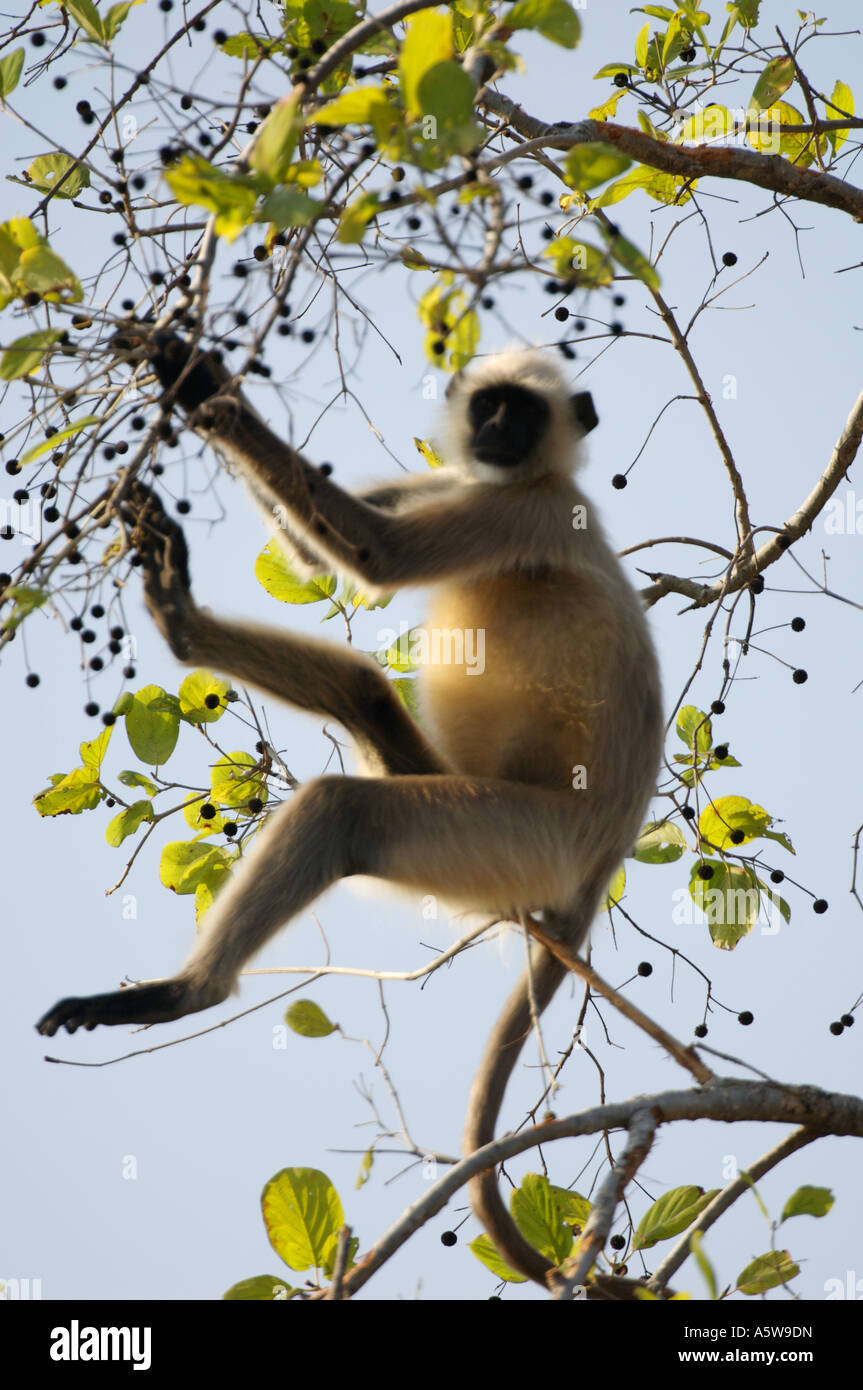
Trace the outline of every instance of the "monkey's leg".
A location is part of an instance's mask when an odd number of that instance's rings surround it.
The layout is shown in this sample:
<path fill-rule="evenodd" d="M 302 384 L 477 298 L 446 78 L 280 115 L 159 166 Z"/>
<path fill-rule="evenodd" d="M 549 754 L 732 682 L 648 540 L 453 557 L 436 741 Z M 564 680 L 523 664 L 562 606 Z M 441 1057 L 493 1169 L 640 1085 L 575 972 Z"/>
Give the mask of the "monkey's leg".
<path fill-rule="evenodd" d="M 137 481 L 130 488 L 122 508 L 144 562 L 145 594 L 149 610 L 176 657 L 187 664 L 217 667 L 236 679 L 252 684 L 301 709 L 333 718 L 348 730 L 371 769 L 388 774 L 418 774 L 446 771 L 445 764 L 398 699 L 388 679 L 369 658 L 335 644 L 247 624 L 221 620 L 199 609 L 191 596 L 186 545 L 181 527 L 165 514 L 157 495 Z"/>
<path fill-rule="evenodd" d="M 467 907 L 506 913 L 516 906 L 570 899 L 578 860 L 578 833 L 570 808 L 574 798 L 528 785 L 451 775 L 386 778 L 322 778 L 305 786 L 290 803 L 280 808 L 208 913 L 193 954 L 174 978 L 111 994 L 63 1000 L 36 1025 L 45 1034 L 105 1024 L 163 1021 L 201 1010 L 227 997 L 245 963 L 287 922 L 340 878 L 356 874 L 378 876 L 406 887 L 455 899 Z"/>

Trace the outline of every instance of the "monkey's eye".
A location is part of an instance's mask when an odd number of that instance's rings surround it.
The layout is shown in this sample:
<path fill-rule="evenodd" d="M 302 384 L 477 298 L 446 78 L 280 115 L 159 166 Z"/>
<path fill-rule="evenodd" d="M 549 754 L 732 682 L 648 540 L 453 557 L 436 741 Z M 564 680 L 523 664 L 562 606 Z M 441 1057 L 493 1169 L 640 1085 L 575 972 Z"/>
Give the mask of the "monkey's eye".
<path fill-rule="evenodd" d="M 501 402 L 500 393 L 488 391 L 478 391 L 470 400 L 470 414 L 472 422 L 476 428 L 493 417 L 500 408 Z"/>

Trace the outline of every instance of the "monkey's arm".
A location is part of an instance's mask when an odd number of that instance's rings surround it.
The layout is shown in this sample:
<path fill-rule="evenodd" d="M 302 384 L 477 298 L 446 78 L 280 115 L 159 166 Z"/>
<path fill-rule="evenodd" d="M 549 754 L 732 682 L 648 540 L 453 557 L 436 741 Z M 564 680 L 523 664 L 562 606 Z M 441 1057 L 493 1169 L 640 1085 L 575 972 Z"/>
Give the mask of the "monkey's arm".
<path fill-rule="evenodd" d="M 146 354 L 170 396 L 190 415 L 190 425 L 249 479 L 256 494 L 285 509 L 288 528 L 313 555 L 321 555 L 335 569 L 353 574 L 362 583 L 378 589 L 397 588 L 400 584 L 429 582 L 456 573 L 468 574 L 498 560 L 504 563 L 521 559 L 513 541 L 505 488 L 465 487 L 450 498 L 443 489 L 437 498 L 395 513 L 346 492 L 267 427 L 239 393 L 228 393 L 230 375 L 210 353 L 195 357 L 187 343 L 174 335 L 157 333 L 142 327 L 122 331 L 117 345 L 127 347 L 134 342 Z M 433 495 L 441 485 L 430 483 Z"/>

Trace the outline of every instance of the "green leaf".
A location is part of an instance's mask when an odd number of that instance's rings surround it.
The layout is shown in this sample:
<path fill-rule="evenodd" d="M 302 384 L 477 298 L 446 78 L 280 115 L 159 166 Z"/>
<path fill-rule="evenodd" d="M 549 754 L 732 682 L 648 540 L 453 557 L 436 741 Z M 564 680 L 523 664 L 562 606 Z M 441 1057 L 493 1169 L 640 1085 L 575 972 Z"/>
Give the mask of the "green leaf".
<path fill-rule="evenodd" d="M 550 40 L 568 49 L 576 48 L 581 36 L 581 25 L 578 16 L 566 0 L 520 0 L 506 14 L 501 16 L 501 22 L 510 28 L 536 30 Z"/>
<path fill-rule="evenodd" d="M 635 51 L 636 63 L 641 70 L 646 66 L 649 40 L 650 26 L 649 21 L 640 29 L 635 41 Z"/>
<path fill-rule="evenodd" d="M 761 113 L 756 122 L 752 118 L 754 113 L 750 113 L 750 122 L 747 128 L 747 138 L 755 150 L 777 152 L 800 167 L 807 167 L 814 161 L 816 150 L 816 136 L 810 131 L 802 131 L 799 135 L 791 131 L 777 131 L 776 127 L 782 125 L 801 125 L 805 123 L 802 114 L 794 107 L 788 103 L 780 101 Z M 821 150 L 827 150 L 824 137 L 817 137 Z"/>
<path fill-rule="evenodd" d="M 319 602 L 331 596 L 337 588 L 337 578 L 331 575 L 317 576 L 309 581 L 301 580 L 290 567 L 277 538 L 272 538 L 257 557 L 254 570 L 257 580 L 267 592 L 280 601 L 293 604 L 305 604 Z"/>
<path fill-rule="evenodd" d="M 105 15 L 103 22 L 103 28 L 106 39 L 109 43 L 116 35 L 133 7 L 138 4 L 143 3 L 143 0 L 121 0 L 121 2 L 111 6 Z"/>
<path fill-rule="evenodd" d="M 118 779 L 123 785 L 133 788 L 142 788 L 152 796 L 156 794 L 158 789 L 156 784 L 150 779 L 135 770 L 123 770 L 118 775 Z"/>
<path fill-rule="evenodd" d="M 745 936 L 751 932 L 761 910 L 762 886 L 750 866 L 727 864 L 720 860 L 707 859 L 703 861 L 714 869 L 713 877 L 706 881 L 697 877 L 698 863 L 694 864 L 690 875 L 689 890 L 694 902 L 706 915 L 713 944 L 720 949 L 731 950 Z"/>
<path fill-rule="evenodd" d="M 33 373 L 40 365 L 48 349 L 64 336 L 61 330 L 38 330 L 15 340 L 3 352 L 0 358 L 0 379 L 10 381 Z M 54 448 L 53 438 L 48 447 Z"/>
<path fill-rule="evenodd" d="M 581 1230 L 584 1226 L 592 1209 L 592 1205 L 589 1200 L 574 1190 L 566 1189 L 550 1184 L 550 1190 L 562 1220 L 571 1226 L 576 1226 Z"/>
<path fill-rule="evenodd" d="M 81 767 L 62 777 L 50 788 L 38 794 L 34 799 L 34 804 L 40 816 L 52 816 L 64 814 L 79 814 L 86 810 L 91 810 L 100 804 L 102 793 L 98 783 L 98 774 L 93 768 Z"/>
<path fill-rule="evenodd" d="M 574 1237 L 570 1226 L 564 1222 L 560 1208 L 547 1178 L 541 1175 L 530 1173 L 525 1175 L 519 1186 L 510 1196 L 510 1210 L 516 1225 L 528 1242 L 543 1253 L 555 1265 L 561 1264 L 571 1251 Z"/>
<path fill-rule="evenodd" d="M 430 9 L 410 16 L 406 22 L 406 35 L 402 44 L 398 64 L 401 81 L 401 87 L 408 119 L 413 120 L 422 114 L 422 106 L 419 97 L 419 85 L 426 72 L 438 63 L 452 58 L 453 52 L 452 33 L 452 19 L 449 14 Z"/>
<path fill-rule="evenodd" d="M 163 885 L 179 895 L 190 895 L 195 893 L 200 884 L 207 884 L 215 894 L 229 871 L 230 860 L 226 852 L 220 847 L 200 842 L 177 841 L 165 845 L 160 858 L 160 879 Z"/>
<path fill-rule="evenodd" d="M 711 719 L 695 706 L 688 705 L 681 708 L 676 718 L 676 729 L 679 737 L 689 750 L 692 750 L 694 738 L 696 753 L 707 754 L 712 747 L 713 739 Z"/>
<path fill-rule="evenodd" d="M 253 797 L 265 803 L 269 795 L 257 759 L 247 752 L 240 750 L 225 755 L 211 768 L 211 789 L 212 799 L 219 804 L 239 808 Z"/>
<path fill-rule="evenodd" d="M 613 279 L 610 257 L 607 253 L 594 246 L 567 236 L 558 236 L 546 247 L 544 254 L 553 262 L 557 276 L 568 281 L 574 276 L 578 285 L 585 288 L 595 288 L 610 285 Z"/>
<path fill-rule="evenodd" d="M 292 1297 L 302 1291 L 286 1285 L 283 1279 L 268 1274 L 245 1279 L 232 1286 L 222 1295 L 223 1301 L 277 1301 Z"/>
<path fill-rule="evenodd" d="M 298 114 L 298 98 L 293 94 L 278 102 L 259 129 L 250 157 L 250 164 L 266 189 L 270 190 L 282 181 L 291 162 L 301 128 L 301 120 Z"/>
<path fill-rule="evenodd" d="M 713 141 L 726 136 L 731 133 L 734 127 L 734 117 L 731 111 L 719 104 L 711 103 L 703 109 L 684 119 L 675 132 L 675 143 Z"/>
<path fill-rule="evenodd" d="M 804 1185 L 797 1189 L 787 1201 L 783 1209 L 781 1222 L 799 1215 L 808 1215 L 818 1218 L 825 1216 L 833 1207 L 835 1200 L 834 1194 L 830 1189 L 808 1185 Z"/>
<path fill-rule="evenodd" d="M 56 196 L 63 198 L 73 198 L 91 183 L 88 169 L 70 157 L 58 152 L 38 156 L 26 170 L 29 177 L 28 185 L 40 192 L 51 192 L 61 177 L 72 169 Z"/>
<path fill-rule="evenodd" d="M 262 56 L 267 56 L 277 53 L 287 55 L 288 45 L 281 40 L 265 34 L 256 34 L 248 32 L 241 32 L 228 37 L 220 46 L 222 52 L 229 56 L 245 59 L 255 60 Z"/>
<path fill-rule="evenodd" d="M 681 1233 L 691 1224 L 716 1194 L 716 1190 L 705 1193 L 701 1187 L 689 1185 L 673 1188 L 651 1206 L 642 1218 L 633 1237 L 632 1249 L 645 1249 Z"/>
<path fill-rule="evenodd" d="M 393 681 L 392 685 L 400 702 L 414 719 L 419 723 L 421 713 L 419 705 L 417 683 L 415 679 L 402 677 Z"/>
<path fill-rule="evenodd" d="M 302 1271 L 313 1267 L 331 1273 L 339 1232 L 344 1222 L 343 1208 L 335 1187 L 324 1173 L 312 1168 L 295 1167 L 282 1169 L 265 1185 L 261 1200 L 263 1217 L 270 1242 L 276 1252 L 291 1269 Z"/>
<path fill-rule="evenodd" d="M 718 1286 L 715 1272 L 703 1249 L 701 1231 L 695 1231 L 690 1238 L 690 1249 L 698 1267 L 708 1286 L 711 1300 L 716 1300 L 718 1296 Z"/>
<path fill-rule="evenodd" d="M 397 117 L 397 112 L 383 87 L 373 86 L 359 88 L 343 93 L 332 102 L 315 112 L 309 123 L 341 127 L 351 124 L 364 125 L 371 124 L 376 131 L 381 130 L 386 133 L 390 125 Z"/>
<path fill-rule="evenodd" d="M 377 213 L 379 206 L 379 197 L 377 193 L 363 193 L 344 209 L 340 219 L 336 240 L 344 244 L 356 244 L 362 241 L 368 223 Z"/>
<path fill-rule="evenodd" d="M 230 242 L 234 241 L 243 229 L 253 221 L 259 191 L 256 181 L 249 176 L 225 174 L 199 154 L 184 155 L 180 162 L 165 173 L 165 179 L 178 202 L 184 205 L 199 205 L 216 214 L 215 230 Z"/>
<path fill-rule="evenodd" d="M 16 298 L 34 291 L 50 301 L 58 301 L 66 297 L 74 301 L 79 301 L 84 293 L 76 276 L 62 260 L 52 252 L 48 243 L 37 231 L 30 218 L 16 217 L 0 225 L 0 309 Z"/>
<path fill-rule="evenodd" d="M 588 190 L 616 177 L 630 167 L 632 161 L 626 156 L 618 153 L 613 147 L 600 143 L 588 143 L 575 146 L 566 154 L 564 163 L 567 182 L 571 187 L 580 190 Z"/>
<path fill-rule="evenodd" d="M 436 63 L 424 73 L 417 86 L 417 98 L 422 116 L 433 115 L 444 130 L 465 125 L 472 115 L 475 96 L 474 84 L 461 66 L 451 59 Z"/>
<path fill-rule="evenodd" d="M 48 591 L 25 585 L 9 585 L 4 591 L 4 599 L 14 599 L 15 607 L 13 611 L 5 616 L 0 624 L 0 630 L 14 630 L 21 624 L 30 613 L 42 606 L 49 596 Z"/>
<path fill-rule="evenodd" d="M 737 1279 L 737 1290 L 748 1296 L 758 1295 L 772 1288 L 786 1283 L 799 1274 L 799 1266 L 795 1263 L 787 1250 L 781 1251 L 770 1251 L 759 1257 L 746 1266 Z"/>
<path fill-rule="evenodd" d="M 764 111 L 774 105 L 795 80 L 795 65 L 792 57 L 784 56 L 771 59 L 764 68 L 754 88 L 750 102 L 750 106 Z"/>
<path fill-rule="evenodd" d="M 609 910 L 622 899 L 626 886 L 626 867 L 622 864 L 616 871 L 609 883 L 605 898 L 599 911 L 601 913 Z"/>
<path fill-rule="evenodd" d="M 826 119 L 837 119 L 844 115 L 853 116 L 855 112 L 854 98 L 850 88 L 840 80 L 836 80 L 825 114 Z M 835 155 L 848 138 L 848 130 L 833 130 L 826 133 Z M 839 109 L 832 109 L 831 103 Z"/>
<path fill-rule="evenodd" d="M 311 1000 L 297 1000 L 286 1010 L 285 1021 L 292 1030 L 302 1036 L 315 1038 L 328 1036 L 337 1031 L 337 1026 L 331 1022 L 321 1008 Z"/>
<path fill-rule="evenodd" d="M 22 47 L 14 50 L 0 61 L 0 101 L 4 101 L 18 85 L 24 61 L 25 51 Z"/>
<path fill-rule="evenodd" d="M 370 1145 L 363 1157 L 358 1174 L 355 1186 L 358 1189 L 362 1188 L 370 1179 L 374 1158 L 374 1147 Z"/>
<path fill-rule="evenodd" d="M 178 694 L 181 714 L 186 721 L 193 724 L 212 723 L 219 719 L 225 711 L 225 698 L 230 688 L 229 683 L 209 670 L 201 668 L 190 673 L 181 683 Z M 219 702 L 215 708 L 209 708 L 206 703 L 207 697 L 216 696 Z"/>
<path fill-rule="evenodd" d="M 278 232 L 290 226 L 307 226 L 320 212 L 325 205 L 294 188 L 282 188 L 271 193 L 265 197 L 257 212 L 256 221 L 271 222 Z"/>
<path fill-rule="evenodd" d="M 46 452 L 55 450 L 59 443 L 77 434 L 90 426 L 100 424 L 100 417 L 93 415 L 81 417 L 52 433 L 50 437 L 27 451 L 19 460 L 20 465 L 28 463 L 41 456 Z"/>
<path fill-rule="evenodd" d="M 527 1282 L 526 1277 L 510 1269 L 503 1260 L 490 1238 L 484 1234 L 471 1241 L 468 1247 L 481 1262 L 499 1279 L 513 1283 Z"/>
<path fill-rule="evenodd" d="M 684 833 L 676 823 L 668 820 L 648 822 L 641 831 L 635 846 L 633 857 L 640 862 L 657 864 L 674 862 L 683 855 L 686 845 Z"/>
<path fill-rule="evenodd" d="M 133 751 L 143 762 L 153 766 L 160 766 L 169 759 L 175 748 L 179 732 L 180 720 L 180 710 L 178 701 L 158 685 L 148 685 L 134 694 L 132 703 L 125 717 L 126 733 Z"/>
<path fill-rule="evenodd" d="M 92 0 L 60 0 L 62 7 L 76 24 L 92 39 L 104 45 L 106 38 L 102 19 L 95 5 Z"/>
<path fill-rule="evenodd" d="M 144 821 L 152 822 L 154 818 L 154 810 L 152 804 L 149 800 L 141 800 L 134 803 L 111 820 L 105 831 L 107 844 L 117 848 L 124 839 L 135 832 Z"/>
<path fill-rule="evenodd" d="M 639 279 L 650 288 L 659 289 L 660 279 L 655 269 L 639 249 L 619 233 L 609 232 L 604 224 L 600 224 L 600 229 L 606 239 L 609 250 L 614 259 L 629 273 Z"/>
<path fill-rule="evenodd" d="M 773 820 L 764 808 L 752 803 L 748 798 L 736 796 L 725 796 L 716 799 L 705 807 L 699 818 L 699 829 L 701 834 L 711 845 L 720 850 L 739 849 L 741 845 L 763 835 Z M 732 832 L 742 832 L 744 838 L 736 843 L 731 838 Z"/>

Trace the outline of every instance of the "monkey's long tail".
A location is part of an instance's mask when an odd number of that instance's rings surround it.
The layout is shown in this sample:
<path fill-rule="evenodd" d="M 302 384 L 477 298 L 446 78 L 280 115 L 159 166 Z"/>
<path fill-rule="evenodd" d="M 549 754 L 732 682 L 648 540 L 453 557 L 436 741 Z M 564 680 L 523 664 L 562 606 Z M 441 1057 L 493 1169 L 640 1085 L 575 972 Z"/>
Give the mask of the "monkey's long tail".
<path fill-rule="evenodd" d="M 510 995 L 490 1036 L 470 1092 L 463 1150 L 467 1155 L 493 1140 L 506 1085 L 520 1055 L 523 1045 L 531 1030 L 531 1008 L 528 975 L 526 970 Z M 511 1268 L 545 1286 L 547 1273 L 554 1266 L 520 1234 L 501 1197 L 496 1172 L 491 1169 L 474 1178 L 468 1186 L 473 1210 L 505 1261 Z M 531 946 L 531 969 L 537 1017 L 541 1015 L 568 973 L 567 969 L 540 944 Z"/>

